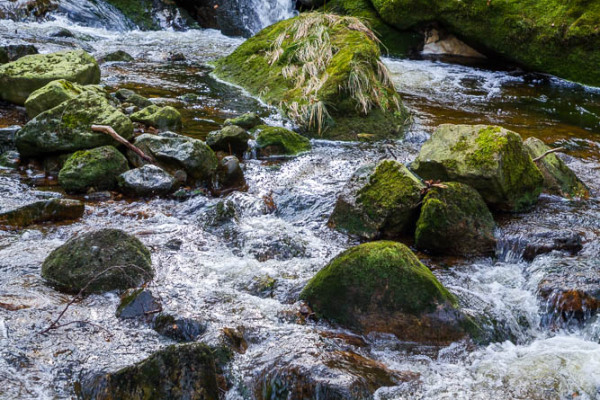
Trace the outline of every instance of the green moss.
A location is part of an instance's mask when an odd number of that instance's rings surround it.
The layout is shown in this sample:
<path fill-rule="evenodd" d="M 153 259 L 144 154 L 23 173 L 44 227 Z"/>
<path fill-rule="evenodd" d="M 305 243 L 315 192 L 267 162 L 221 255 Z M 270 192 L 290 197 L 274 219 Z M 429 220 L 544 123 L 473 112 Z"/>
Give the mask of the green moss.
<path fill-rule="evenodd" d="M 497 157 L 498 153 L 507 145 L 508 141 L 501 133 L 502 132 L 500 127 L 490 127 L 492 126 L 481 129 L 478 133 L 475 140 L 476 148 L 474 151 L 469 154 L 467 161 L 471 166 L 478 168 L 484 168 L 489 167 L 493 168 L 496 163 L 495 157 Z M 453 151 L 465 151 L 468 147 L 466 144 L 466 138 L 462 137 L 457 144 L 461 148 L 453 147 Z"/>
<path fill-rule="evenodd" d="M 312 148 L 310 140 L 296 133 L 284 128 L 277 127 L 259 126 L 260 131 L 256 138 L 256 147 L 260 150 L 261 154 L 266 156 L 273 155 L 296 155 L 308 151 Z"/>
<path fill-rule="evenodd" d="M 107 0 L 107 2 L 115 7 L 142 30 L 158 30 L 161 28 L 159 23 L 153 18 L 153 2 L 150 0 Z"/>
<path fill-rule="evenodd" d="M 43 112 L 55 107 L 68 100 L 74 99 L 82 93 L 87 91 L 95 93 L 106 97 L 106 92 L 100 87 L 96 85 L 80 85 L 63 79 L 53 81 L 32 93 L 25 102 L 25 107 L 29 118 L 33 118 Z"/>
<path fill-rule="evenodd" d="M 138 296 L 138 295 L 144 291 L 144 288 L 140 288 L 136 289 L 125 292 L 121 298 L 121 301 L 116 311 L 116 315 L 119 316 L 125 308 L 135 300 Z"/>
<path fill-rule="evenodd" d="M 301 293 L 300 298 L 307 301 L 318 315 L 347 326 L 355 327 L 359 324 L 358 315 L 374 311 L 381 312 L 400 312 L 415 315 L 434 311 L 438 304 L 449 303 L 456 305 L 456 298 L 445 289 L 427 267 L 423 265 L 407 247 L 397 242 L 382 241 L 363 244 L 349 249 L 335 258 L 310 281 Z"/>
<path fill-rule="evenodd" d="M 182 118 L 180 113 L 174 108 L 170 106 L 162 107 L 155 105 L 151 105 L 131 115 L 131 120 L 135 122 L 140 122 L 157 128 L 161 130 L 166 130 L 179 131 L 182 127 Z"/>

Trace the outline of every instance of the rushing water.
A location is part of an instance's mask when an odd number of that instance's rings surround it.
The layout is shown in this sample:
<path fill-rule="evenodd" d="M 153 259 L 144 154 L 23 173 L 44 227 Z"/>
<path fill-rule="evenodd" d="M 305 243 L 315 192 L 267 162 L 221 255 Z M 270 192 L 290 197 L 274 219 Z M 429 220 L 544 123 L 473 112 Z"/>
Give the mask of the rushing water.
<path fill-rule="evenodd" d="M 597 112 L 600 108 L 599 92 L 553 78 L 509 70 L 502 71 L 423 60 L 386 60 L 398 89 L 415 115 L 415 124 L 403 141 L 372 144 L 313 141 L 313 151 L 292 160 L 272 164 L 250 159 L 243 164 L 250 190 L 227 197 L 236 209 L 236 219 L 219 226 L 211 226 L 209 217 L 218 199 L 197 196 L 184 202 L 163 199 L 88 201 L 85 217 L 73 224 L 36 226 L 18 231 L 0 231 L 0 304 L 11 304 L 16 312 L 0 306 L 0 398 L 49 399 L 72 397 L 74 382 L 83 374 L 112 370 L 138 361 L 171 342 L 141 323 L 119 320 L 113 315 L 119 299 L 115 294 L 95 295 L 71 306 L 63 321 L 82 321 L 44 335 L 38 334 L 71 298 L 47 287 L 40 276 L 40 266 L 47 254 L 76 233 L 104 227 L 119 227 L 138 236 L 151 250 L 157 274 L 152 286 L 168 312 L 205 321 L 209 327 L 202 340 L 216 345 L 224 327 L 240 329 L 249 345 L 245 354 L 236 354 L 227 373 L 234 387 L 226 395 L 228 399 L 250 398 L 261 375 L 275 367 L 300 366 L 322 384 L 348 386 L 357 379 L 356 373 L 326 362 L 338 351 L 351 351 L 385 364 L 391 370 L 419 373 L 419 380 L 378 389 L 376 399 L 595 399 L 600 397 L 600 322 L 594 317 L 565 325 L 538 295 L 538 283 L 551 273 L 576 270 L 592 284 L 599 285 L 600 203 L 596 198 L 580 202 L 545 196 L 531 213 L 502 218 L 497 235 L 500 241 L 497 259 L 434 259 L 420 255 L 445 285 L 457 295 L 468 313 L 489 317 L 493 343 L 481 347 L 462 341 L 440 349 L 406 343 L 384 334 L 365 337 L 366 347 L 335 339 L 331 333 L 348 333 L 324 323 L 296 323 L 297 295 L 307 281 L 335 255 L 356 243 L 325 226 L 338 193 L 354 170 L 363 163 L 391 157 L 408 163 L 437 123 L 496 123 L 568 148 L 572 156 L 566 161 L 597 194 L 600 187 L 597 177 L 600 168 Z M 113 31 L 76 25 L 70 20 L 62 18 L 46 23 L 19 23 L 0 21 L 0 40 L 35 43 L 43 53 L 81 45 L 98 56 L 120 48 L 136 57 L 135 64 L 104 63 L 102 83 L 112 88 L 129 87 L 161 104 L 170 104 L 182 110 L 186 134 L 202 138 L 226 118 L 252 109 L 275 124 L 284 123 L 274 110 L 213 78 L 204 63 L 230 52 L 243 40 L 225 37 L 215 31 L 161 32 Z M 541 229 L 582 233 L 585 248 L 573 258 L 554 252 L 525 263 L 513 241 Z M 0 211 L 38 199 L 61 195 L 55 187 L 36 186 L 36 170 L 18 172 L 0 171 Z M 0 106 L 0 127 L 22 121 L 21 111 Z M 71 28 L 76 38 L 47 40 L 44 35 L 59 26 Z M 169 52 L 183 52 L 188 61 L 177 63 L 168 62 Z M 166 244 L 174 238 L 183 241 L 180 251 L 172 250 Z M 272 196 L 277 208 L 274 212 L 265 206 L 264 196 Z"/>

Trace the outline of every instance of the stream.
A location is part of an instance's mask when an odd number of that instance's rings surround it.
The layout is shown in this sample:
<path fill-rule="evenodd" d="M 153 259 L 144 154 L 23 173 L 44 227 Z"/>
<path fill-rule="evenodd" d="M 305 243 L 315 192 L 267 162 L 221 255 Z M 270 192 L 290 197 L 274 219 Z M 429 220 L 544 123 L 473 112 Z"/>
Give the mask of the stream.
<path fill-rule="evenodd" d="M 43 335 L 39 334 L 72 298 L 45 285 L 39 269 L 46 256 L 75 233 L 113 227 L 132 233 L 151 249 L 156 275 L 150 289 L 160 296 L 165 312 L 204 321 L 208 328 L 200 340 L 218 345 L 223 327 L 242 330 L 249 347 L 244 354 L 236 354 L 226 371 L 232 386 L 225 396 L 228 400 L 253 398 L 258 379 L 275 368 L 299 367 L 315 381 L 349 388 L 356 380 L 356 374 L 329 361 L 328 354 L 347 350 L 379 362 L 394 371 L 418 373 L 420 378 L 380 388 L 373 396 L 377 399 L 600 399 L 600 320 L 594 315 L 563 316 L 539 296 L 539 283 L 550 276 L 561 286 L 576 282 L 595 287 L 600 286 L 600 90 L 508 67 L 499 69 L 484 65 L 459 65 L 431 59 L 384 59 L 396 86 L 415 119 L 404 140 L 367 143 L 313 140 L 313 150 L 296 158 L 277 162 L 244 159 L 243 168 L 249 189 L 221 199 L 199 195 L 184 201 L 156 198 L 139 201 L 85 198 L 86 214 L 76 223 L 41 225 L 19 230 L 0 230 L 0 304 L 18 305 L 15 311 L 0 307 L 0 399 L 66 399 L 75 397 L 73 383 L 86 374 L 113 371 L 143 359 L 171 342 L 141 322 L 118 319 L 114 314 L 120 298 L 114 293 L 90 296 L 70 307 L 63 322 L 88 321 L 93 324 L 75 323 Z M 455 259 L 418 255 L 448 289 L 457 295 L 467 313 L 489 317 L 491 344 L 477 345 L 463 340 L 441 348 L 400 341 L 392 335 L 374 334 L 363 337 L 364 345 L 338 339 L 350 333 L 323 322 L 298 323 L 293 316 L 299 311 L 298 294 L 310 278 L 340 252 L 359 243 L 326 226 L 339 191 L 361 164 L 391 157 L 408 164 L 437 125 L 442 123 L 496 124 L 568 149 L 565 161 L 592 190 L 591 199 L 574 201 L 544 194 L 532 212 L 501 217 L 496 235 L 499 240 L 496 258 Z M 203 139 L 226 119 L 252 110 L 274 125 L 288 124 L 276 111 L 236 88 L 212 78 L 209 62 L 229 53 L 245 39 L 226 37 L 216 30 L 160 31 L 115 30 L 78 25 L 67 16 L 57 15 L 51 20 L 39 22 L 0 21 L 0 43 L 34 43 L 42 54 L 79 46 L 99 57 L 113 50 L 125 50 L 137 60 L 132 63 L 102 63 L 102 84 L 112 89 L 130 88 L 157 104 L 174 106 L 182 112 L 185 134 Z M 0 169 L 0 212 L 37 200 L 65 196 L 54 183 L 41 178 L 35 170 L 16 171 Z M 521 240 L 539 231 L 577 232 L 583 239 L 583 249 L 574 257 L 554 251 L 524 262 Z M 235 210 L 235 218 L 217 227 L 209 221 L 218 201 L 227 201 Z M 24 122 L 24 111 L 0 103 L 0 128 Z M 47 34 L 58 28 L 68 28 L 75 37 L 48 39 Z M 169 62 L 172 52 L 185 54 L 184 62 Z M 266 208 L 264 196 L 271 196 L 276 206 L 275 212 Z M 179 251 L 167 245 L 174 240 L 182 241 Z"/>

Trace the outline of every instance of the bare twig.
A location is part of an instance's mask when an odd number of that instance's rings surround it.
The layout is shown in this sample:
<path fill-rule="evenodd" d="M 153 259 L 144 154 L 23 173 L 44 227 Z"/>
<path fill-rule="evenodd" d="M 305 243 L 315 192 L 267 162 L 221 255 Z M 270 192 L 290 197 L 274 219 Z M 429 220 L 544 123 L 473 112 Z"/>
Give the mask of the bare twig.
<path fill-rule="evenodd" d="M 538 157 L 534 158 L 533 161 L 536 162 L 541 160 L 548 155 L 557 152 L 561 152 L 567 150 L 563 147 L 559 147 L 557 148 L 551 149 L 547 151 L 543 154 Z"/>
<path fill-rule="evenodd" d="M 91 127 L 92 131 L 97 132 L 104 133 L 110 136 L 118 142 L 124 145 L 131 150 L 140 156 L 140 157 L 149 162 L 154 163 L 155 161 L 153 158 L 147 155 L 141 150 L 137 147 L 132 144 L 127 140 L 118 134 L 112 127 L 105 125 L 92 125 Z"/>

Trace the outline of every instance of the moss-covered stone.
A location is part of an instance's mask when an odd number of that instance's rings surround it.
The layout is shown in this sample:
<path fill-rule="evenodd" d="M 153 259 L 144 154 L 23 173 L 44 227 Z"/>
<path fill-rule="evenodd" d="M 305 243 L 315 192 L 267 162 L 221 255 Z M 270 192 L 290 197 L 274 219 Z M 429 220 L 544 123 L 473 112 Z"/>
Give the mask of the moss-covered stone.
<path fill-rule="evenodd" d="M 69 293 L 77 293 L 85 288 L 85 293 L 99 293 L 115 290 L 124 290 L 128 288 L 137 286 L 152 279 L 154 275 L 149 250 L 135 237 L 117 229 L 104 229 L 76 235 L 49 254 L 42 266 L 42 276 L 53 286 L 62 291 Z"/>
<path fill-rule="evenodd" d="M 102 61 L 109 62 L 132 62 L 135 60 L 134 59 L 131 55 L 126 52 L 122 50 L 118 50 L 107 54 L 102 57 Z"/>
<path fill-rule="evenodd" d="M 493 217 L 479 193 L 474 189 L 461 183 L 451 182 L 442 184 L 445 187 L 435 187 L 429 190 L 423 201 L 420 216 L 416 226 L 415 239 L 415 245 L 419 248 L 436 254 L 451 255 L 492 255 L 496 247 L 493 231 L 495 225 Z"/>
<path fill-rule="evenodd" d="M 29 121 L 16 135 L 16 146 L 23 157 L 32 157 L 55 153 L 65 153 L 118 143 L 108 135 L 92 131 L 91 126 L 95 124 L 111 126 L 117 133 L 126 139 L 132 138 L 133 130 L 132 122 L 127 117 L 111 105 L 105 97 L 90 91 L 86 91 L 75 98 L 63 102 L 57 106 L 36 116 L 33 120 Z"/>
<path fill-rule="evenodd" d="M 134 144 L 145 153 L 153 157 L 159 166 L 174 175 L 179 171 L 184 171 L 187 175 L 187 180 L 192 184 L 202 183 L 207 184 L 211 182 L 215 175 L 218 163 L 215 153 L 203 141 L 180 135 L 170 132 L 164 132 L 157 135 L 145 134 L 139 136 L 136 140 Z M 128 156 L 132 164 L 139 168 L 146 163 L 135 153 L 128 151 Z"/>
<path fill-rule="evenodd" d="M 549 154 L 535 162 L 544 177 L 544 187 L 549 193 L 565 197 L 579 197 L 586 198 L 590 196 L 589 189 L 561 159 L 555 154 Z M 532 159 L 538 158 L 551 149 L 540 140 L 532 137 L 523 142 Z"/>
<path fill-rule="evenodd" d="M 421 192 L 425 187 L 416 176 L 400 163 L 390 160 L 384 160 L 376 166 L 370 165 L 365 166 L 356 171 L 338 198 L 333 212 L 329 221 L 330 226 L 347 233 L 368 239 L 372 239 L 382 235 L 388 237 L 394 237 L 411 231 L 418 216 L 418 210 L 422 196 Z"/>
<path fill-rule="evenodd" d="M 398 136 L 403 130 L 408 114 L 387 74 L 387 69 L 380 59 L 380 50 L 374 35 L 359 19 L 352 17 L 342 17 L 330 14 L 306 13 L 295 18 L 279 22 L 263 30 L 245 42 L 230 55 L 217 61 L 214 73 L 221 78 L 241 86 L 267 103 L 279 106 L 286 115 L 310 134 L 335 139 L 355 139 L 355 135 L 362 132 L 369 132 L 382 137 Z"/>
<path fill-rule="evenodd" d="M 79 396 L 84 400 L 109 400 L 219 400 L 219 393 L 214 356 L 211 348 L 201 342 L 177 346 L 169 346 L 155 353 L 148 358 L 136 364 L 108 374 L 82 381 Z"/>
<path fill-rule="evenodd" d="M 117 9 L 142 30 L 159 30 L 161 27 L 157 20 L 156 21 L 153 15 L 153 0 L 108 0 L 106 1 Z"/>
<path fill-rule="evenodd" d="M 75 220 L 83 216 L 84 210 L 84 204 L 78 200 L 62 199 L 53 199 L 49 200 L 38 201 L 7 212 L 0 213 L 0 225 L 8 225 L 18 227 L 23 227 L 34 224 L 51 221 Z"/>
<path fill-rule="evenodd" d="M 182 123 L 181 114 L 174 108 L 170 106 L 162 107 L 155 105 L 151 105 L 131 115 L 131 121 L 140 122 L 146 124 L 146 125 L 155 127 L 160 130 L 166 130 L 179 131 L 182 127 Z"/>
<path fill-rule="evenodd" d="M 33 118 L 41 113 L 57 106 L 64 102 L 75 98 L 85 91 L 89 91 L 102 96 L 106 96 L 106 92 L 99 86 L 95 85 L 81 85 L 62 79 L 51 82 L 39 89 L 33 92 L 27 99 L 24 104 L 29 118 Z"/>
<path fill-rule="evenodd" d="M 457 307 L 457 300 L 416 257 L 405 245 L 395 242 L 381 241 L 363 244 L 349 249 L 335 258 L 312 278 L 302 292 L 300 298 L 307 301 L 317 315 L 365 333 L 374 331 L 392 333 L 402 340 L 417 340 L 421 342 L 446 342 L 465 336 L 463 328 L 464 319 Z"/>
<path fill-rule="evenodd" d="M 222 151 L 228 154 L 233 154 L 241 156 L 248 150 L 248 142 L 251 137 L 249 133 L 243 128 L 235 124 L 226 126 L 221 130 L 212 132 L 207 136 L 206 141 L 207 145 L 211 147 L 215 151 Z"/>
<path fill-rule="evenodd" d="M 118 177 L 123 173 L 128 170 L 128 162 L 124 155 L 112 146 L 104 146 L 89 150 L 85 150 L 76 152 L 66 161 L 58 176 L 59 184 L 68 192 L 76 193 L 79 192 L 85 192 L 93 188 L 95 191 L 104 190 L 110 190 L 117 187 Z"/>
<path fill-rule="evenodd" d="M 600 3 L 596 1 L 579 0 L 575 1 L 547 0 L 508 0 L 496 1 L 466 0 L 458 1 L 436 0 L 370 0 L 383 20 L 400 29 L 407 29 L 432 21 L 436 21 L 468 43 L 484 50 L 487 49 L 534 70 L 550 73 L 568 79 L 596 86 L 600 85 L 600 71 L 597 67 L 600 63 Z"/>
<path fill-rule="evenodd" d="M 477 190 L 489 206 L 497 211 L 516 212 L 525 211 L 536 203 L 543 186 L 543 177 L 524 147 L 521 137 L 516 133 L 497 126 L 475 125 L 441 125 L 423 146 L 417 158 L 412 164 L 412 169 L 423 179 L 460 182 L 471 186 Z"/>
<path fill-rule="evenodd" d="M 247 130 L 251 129 L 259 125 L 262 125 L 263 123 L 262 119 L 254 112 L 249 112 L 235 118 L 225 120 L 224 125 L 228 126 L 229 125 L 235 125 Z"/>
<path fill-rule="evenodd" d="M 267 157 L 277 155 L 296 155 L 311 150 L 312 147 L 309 139 L 285 128 L 277 127 L 259 126 L 260 130 L 256 138 L 256 148 L 260 157 Z"/>
<path fill-rule="evenodd" d="M 13 62 L 0 66 L 0 99 L 20 105 L 23 105 L 31 93 L 54 80 L 63 79 L 84 85 L 89 84 L 97 84 L 100 80 L 100 69 L 95 59 L 83 50 L 65 51 L 49 54 L 37 54 L 25 56 Z"/>

